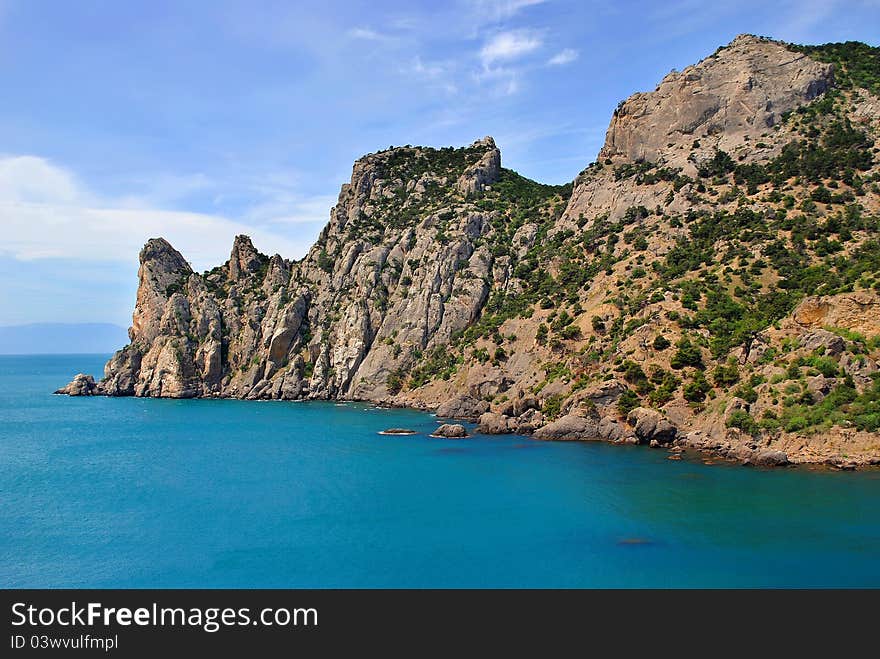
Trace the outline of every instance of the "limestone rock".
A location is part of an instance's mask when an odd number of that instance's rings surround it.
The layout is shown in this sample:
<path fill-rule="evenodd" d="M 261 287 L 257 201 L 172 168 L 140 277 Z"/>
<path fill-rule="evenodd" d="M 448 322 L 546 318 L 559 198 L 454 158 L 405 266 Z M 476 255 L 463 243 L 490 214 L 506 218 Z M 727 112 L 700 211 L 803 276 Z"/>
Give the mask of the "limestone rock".
<path fill-rule="evenodd" d="M 807 378 L 807 389 L 812 395 L 815 402 L 819 402 L 825 398 L 837 385 L 837 378 L 827 378 L 820 374 Z"/>
<path fill-rule="evenodd" d="M 822 329 L 818 329 L 805 334 L 800 341 L 800 346 L 811 351 L 823 347 L 826 354 L 834 356 L 841 354 L 846 349 L 846 343 L 842 337 Z M 800 313 L 804 314 L 804 307 L 802 303 Z"/>
<path fill-rule="evenodd" d="M 587 418 L 571 415 L 567 415 L 536 430 L 533 437 L 542 440 L 599 440 L 599 423 L 596 417 Z"/>
<path fill-rule="evenodd" d="M 521 434 L 530 434 L 545 424 L 545 419 L 544 415 L 540 410 L 532 408 L 527 410 L 517 417 L 508 421 L 508 427 L 514 432 Z"/>
<path fill-rule="evenodd" d="M 653 93 L 635 95 L 621 105 L 611 123 L 601 156 L 568 186 L 542 186 L 501 169 L 500 151 L 490 137 L 462 149 L 396 146 L 357 159 L 314 246 L 301 261 L 261 253 L 247 236 L 236 236 L 227 262 L 198 274 L 165 239 L 150 239 L 141 251 L 137 297 L 128 344 L 109 360 L 99 383 L 80 382 L 72 390 L 113 396 L 226 397 L 245 399 L 355 399 L 436 411 L 441 419 L 479 420 L 483 432 L 532 433 L 546 439 L 595 439 L 663 446 L 675 441 L 746 460 L 769 448 L 782 450 L 795 462 L 856 454 L 859 465 L 877 452 L 875 439 L 841 426 L 815 434 L 727 428 L 731 413 L 743 409 L 759 420 L 781 412 L 791 363 L 818 349 L 840 366 L 861 394 L 872 386 L 880 351 L 873 343 L 841 338 L 836 327 L 872 337 L 880 334 L 880 293 L 865 290 L 804 299 L 791 316 L 742 336 L 740 346 L 718 344 L 714 323 L 684 323 L 694 309 L 679 278 L 656 277 L 657 268 L 714 214 L 736 224 L 736 236 L 723 225 L 704 250 L 696 277 L 723 277 L 733 297 L 742 299 L 723 267 L 742 248 L 740 268 L 750 261 L 751 280 L 773 289 L 781 275 L 776 255 L 792 238 L 753 231 L 753 224 L 776 227 L 782 210 L 770 191 L 776 182 L 754 184 L 749 170 L 738 169 L 733 177 L 699 175 L 700 165 L 722 148 L 737 165 L 765 165 L 793 140 L 810 139 L 812 113 L 799 114 L 800 127 L 779 120 L 785 112 L 808 104 L 833 83 L 833 68 L 777 42 L 744 35 L 696 65 L 667 76 Z M 736 397 L 737 386 L 717 386 L 702 405 L 689 404 L 673 376 L 688 383 L 694 372 L 671 367 L 675 349 L 657 347 L 661 335 L 673 346 L 687 332 L 699 346 L 731 348 L 722 356 L 701 350 L 707 375 L 730 358 L 736 360 L 742 384 L 751 383 L 757 400 L 750 404 Z M 880 104 L 871 94 L 842 88 L 840 112 L 871 141 L 880 138 Z M 662 410 L 639 408 L 623 421 L 617 405 L 627 388 L 647 393 L 639 368 L 654 386 Z M 825 181 L 844 200 L 858 193 L 866 214 L 876 211 L 871 184 L 877 165 L 859 172 L 864 194 L 842 179 Z M 808 377 L 808 390 L 816 401 L 840 384 L 840 378 Z M 857 230 L 837 258 L 854 256 L 867 245 L 865 231 Z M 799 205 L 817 190 L 805 178 L 786 189 Z M 816 209 L 830 220 L 843 206 Z M 697 318 L 711 296 L 696 298 Z M 868 270 L 855 289 L 872 280 Z M 814 249 L 812 259 L 829 263 Z M 545 414 L 562 417 L 548 424 Z"/>
<path fill-rule="evenodd" d="M 540 403 L 534 395 L 530 394 L 526 394 L 508 401 L 499 408 L 499 412 L 504 415 L 512 417 L 518 417 L 526 413 L 527 411 L 540 408 Z"/>
<path fill-rule="evenodd" d="M 440 418 L 447 418 L 474 421 L 478 420 L 480 416 L 489 410 L 489 403 L 483 400 L 477 399 L 467 395 L 461 395 L 447 401 L 442 404 L 437 408 L 436 415 Z"/>
<path fill-rule="evenodd" d="M 664 161 L 675 166 L 686 166 L 692 141 L 700 139 L 702 148 L 732 150 L 749 138 L 757 140 L 780 121 L 782 114 L 812 100 L 829 88 L 833 81 L 833 66 L 812 60 L 802 53 L 793 52 L 781 43 L 748 35 L 740 35 L 728 45 L 695 65 L 668 74 L 653 92 L 635 94 L 620 105 L 614 115 L 599 158 L 622 156 L 630 160 Z"/>
<path fill-rule="evenodd" d="M 432 435 L 436 437 L 451 438 L 455 438 L 455 439 L 467 437 L 467 432 L 464 426 L 459 424 L 443 424 L 436 428 Z"/>
<path fill-rule="evenodd" d="M 756 453 L 751 459 L 751 463 L 757 466 L 768 467 L 772 467 L 785 466 L 789 464 L 789 459 L 785 452 L 776 450 L 764 450 Z"/>
<path fill-rule="evenodd" d="M 574 396 L 572 400 L 572 408 L 585 401 L 589 401 L 599 411 L 606 410 L 616 405 L 618 399 L 623 392 L 627 390 L 627 386 L 622 382 L 616 379 L 612 379 L 590 384 Z"/>
<path fill-rule="evenodd" d="M 636 436 L 643 442 L 655 441 L 659 444 L 669 444 L 676 438 L 677 428 L 673 425 L 658 411 L 642 407 L 631 410 L 627 417 L 628 423 L 633 426 Z"/>
<path fill-rule="evenodd" d="M 56 394 L 65 394 L 69 396 L 89 396 L 93 395 L 98 391 L 93 376 L 80 373 L 78 373 L 68 385 L 54 392 Z"/>
<path fill-rule="evenodd" d="M 475 147 L 483 147 L 487 149 L 484 155 L 477 163 L 466 169 L 457 182 L 457 186 L 460 192 L 466 196 L 472 196 L 482 191 L 485 187 L 497 181 L 500 175 L 501 163 L 500 150 L 496 148 L 493 138 L 487 136 L 471 145 Z"/>
<path fill-rule="evenodd" d="M 485 434 L 505 434 L 511 432 L 509 417 L 502 414 L 490 412 L 486 412 L 479 417 L 478 431 Z"/>
<path fill-rule="evenodd" d="M 624 440 L 632 434 L 626 429 L 624 425 L 620 423 L 614 418 L 606 416 L 601 418 L 598 427 L 599 436 L 604 439 L 615 442 Z"/>
<path fill-rule="evenodd" d="M 873 291 L 858 291 L 851 293 L 843 293 L 831 296 L 814 296 L 805 298 L 793 313 L 794 320 L 801 325 L 813 328 L 821 328 L 826 326 L 843 328 L 868 336 L 880 335 L 880 293 Z"/>

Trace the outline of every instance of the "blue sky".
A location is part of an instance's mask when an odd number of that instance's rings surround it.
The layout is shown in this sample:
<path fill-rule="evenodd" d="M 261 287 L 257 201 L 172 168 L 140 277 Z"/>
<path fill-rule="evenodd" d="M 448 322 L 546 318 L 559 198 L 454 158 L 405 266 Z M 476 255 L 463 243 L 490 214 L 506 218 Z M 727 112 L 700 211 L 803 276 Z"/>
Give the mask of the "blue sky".
<path fill-rule="evenodd" d="M 129 323 L 136 282 L 137 251 L 147 238 L 163 234 L 200 270 L 225 261 L 235 233 L 250 232 L 261 251 L 301 257 L 318 233 L 356 157 L 394 144 L 462 145 L 488 134 L 495 137 L 506 165 L 543 182 L 565 183 L 596 156 L 614 106 L 632 92 L 650 90 L 669 70 L 692 64 L 744 31 L 807 44 L 854 39 L 880 44 L 880 0 L 741 2 L 583 2 L 556 0 L 455 0 L 451 2 L 285 2 L 270 0 L 106 1 L 0 0 L 0 206 L 0 325 L 44 321 Z"/>

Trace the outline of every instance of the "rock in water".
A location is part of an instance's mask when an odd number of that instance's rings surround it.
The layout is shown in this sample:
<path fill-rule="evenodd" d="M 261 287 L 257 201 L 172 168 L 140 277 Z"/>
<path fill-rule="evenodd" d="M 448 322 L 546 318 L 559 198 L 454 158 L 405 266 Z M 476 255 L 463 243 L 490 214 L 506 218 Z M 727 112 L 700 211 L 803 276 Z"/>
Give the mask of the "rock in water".
<path fill-rule="evenodd" d="M 94 395 L 97 391 L 97 387 L 93 376 L 80 373 L 78 373 L 69 384 L 62 388 L 55 391 L 54 394 L 62 394 L 70 396 L 87 396 Z"/>
<path fill-rule="evenodd" d="M 490 434 L 504 434 L 512 432 L 509 425 L 510 418 L 502 414 L 490 412 L 486 412 L 479 417 L 479 423 L 478 428 L 481 433 Z"/>
<path fill-rule="evenodd" d="M 677 429 L 657 410 L 640 407 L 629 412 L 627 420 L 634 428 L 636 436 L 643 442 L 650 443 L 655 441 L 659 445 L 671 443 L 677 435 Z"/>
<path fill-rule="evenodd" d="M 538 429 L 534 434 L 535 439 L 548 440 L 575 440 L 586 441 L 599 439 L 599 423 L 597 418 L 589 417 L 585 418 L 573 415 L 567 415 Z"/>
<path fill-rule="evenodd" d="M 468 421 L 477 421 L 481 415 L 489 410 L 489 402 L 475 398 L 468 395 L 462 395 L 449 400 L 441 404 L 437 409 L 436 413 L 437 417 L 442 418 L 460 419 Z"/>
<path fill-rule="evenodd" d="M 765 450 L 757 453 L 751 460 L 752 463 L 758 466 L 767 467 L 772 467 L 785 466 L 790 464 L 786 453 L 776 450 Z"/>
<path fill-rule="evenodd" d="M 467 437 L 467 432 L 464 426 L 460 424 L 441 424 L 431 435 L 435 437 L 452 438 L 458 439 Z"/>

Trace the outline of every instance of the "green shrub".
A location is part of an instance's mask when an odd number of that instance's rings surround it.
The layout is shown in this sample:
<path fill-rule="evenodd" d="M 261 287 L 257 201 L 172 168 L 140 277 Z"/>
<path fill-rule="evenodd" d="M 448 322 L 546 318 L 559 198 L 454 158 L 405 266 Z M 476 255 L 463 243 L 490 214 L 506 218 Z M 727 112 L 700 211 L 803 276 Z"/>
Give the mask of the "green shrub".
<path fill-rule="evenodd" d="M 684 397 L 687 401 L 695 403 L 704 401 L 711 388 L 702 371 L 696 370 L 693 375 L 692 381 L 684 385 L 683 392 Z"/>
<path fill-rule="evenodd" d="M 722 388 L 726 388 L 736 384 L 739 380 L 739 370 L 735 361 L 730 360 L 726 364 L 717 366 L 713 371 L 712 375 L 715 385 Z"/>
<path fill-rule="evenodd" d="M 628 389 L 619 396 L 617 403 L 617 410 L 623 417 L 627 416 L 630 411 L 640 406 L 640 398 L 632 391 Z"/>
<path fill-rule="evenodd" d="M 736 410 L 731 413 L 726 422 L 726 426 L 730 428 L 737 428 L 750 434 L 756 434 L 760 429 L 758 424 L 748 412 L 744 410 Z"/>
<path fill-rule="evenodd" d="M 758 398 L 758 394 L 750 383 L 745 383 L 733 391 L 735 396 L 741 398 L 747 402 L 752 403 L 756 402 Z"/>
<path fill-rule="evenodd" d="M 555 394 L 550 396 L 549 396 L 543 401 L 542 408 L 543 414 L 550 419 L 555 419 L 561 414 L 561 407 L 564 400 L 564 396 L 560 394 Z"/>
<path fill-rule="evenodd" d="M 698 346 L 694 345 L 687 336 L 683 336 L 676 345 L 677 351 L 671 359 L 670 364 L 673 368 L 678 370 L 687 367 L 702 368 L 703 364 L 701 352 Z"/>
<path fill-rule="evenodd" d="M 324 271 L 328 273 L 332 273 L 334 264 L 332 259 L 327 253 L 326 249 L 321 249 L 318 255 L 317 262 L 318 266 Z"/>

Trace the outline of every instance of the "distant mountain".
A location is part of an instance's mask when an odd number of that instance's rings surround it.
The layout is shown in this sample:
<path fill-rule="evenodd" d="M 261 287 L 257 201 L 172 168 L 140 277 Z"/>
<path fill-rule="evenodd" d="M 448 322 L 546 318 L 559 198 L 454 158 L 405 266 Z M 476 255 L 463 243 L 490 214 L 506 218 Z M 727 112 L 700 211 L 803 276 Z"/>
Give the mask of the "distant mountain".
<path fill-rule="evenodd" d="M 87 353 L 112 353 L 129 341 L 126 329 L 117 325 L 106 323 L 37 323 L 11 326 L 0 326 L 0 354 L 44 354 Z"/>

